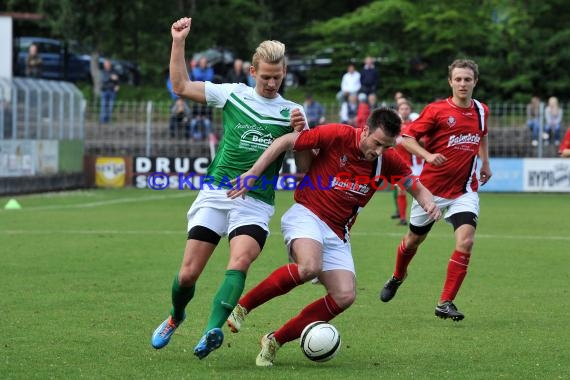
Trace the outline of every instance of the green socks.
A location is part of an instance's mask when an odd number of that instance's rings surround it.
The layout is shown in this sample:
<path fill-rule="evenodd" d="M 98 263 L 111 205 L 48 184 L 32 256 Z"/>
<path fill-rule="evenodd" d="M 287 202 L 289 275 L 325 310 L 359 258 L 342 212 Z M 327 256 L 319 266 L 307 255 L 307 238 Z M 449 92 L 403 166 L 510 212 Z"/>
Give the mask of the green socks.
<path fill-rule="evenodd" d="M 184 318 L 185 308 L 190 301 L 193 297 L 195 292 L 195 285 L 188 287 L 184 287 L 180 286 L 178 279 L 178 273 L 174 279 L 172 286 L 172 303 L 171 316 L 177 321 L 182 321 Z"/>
<path fill-rule="evenodd" d="M 207 326 L 206 331 L 216 327 L 221 328 L 224 324 L 233 309 L 237 304 L 244 288 L 246 275 L 245 273 L 237 270 L 227 270 L 225 274 L 224 280 L 214 298 L 211 312 Z"/>

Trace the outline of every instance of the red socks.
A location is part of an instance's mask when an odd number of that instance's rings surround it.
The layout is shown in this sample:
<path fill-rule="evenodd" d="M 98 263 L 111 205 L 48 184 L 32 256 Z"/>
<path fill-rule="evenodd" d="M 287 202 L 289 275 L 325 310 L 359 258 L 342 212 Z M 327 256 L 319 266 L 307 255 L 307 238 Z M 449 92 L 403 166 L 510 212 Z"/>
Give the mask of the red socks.
<path fill-rule="evenodd" d="M 407 198 L 406 193 L 403 193 L 399 192 L 397 196 L 397 203 L 399 212 L 399 216 L 401 221 L 405 221 L 406 219 L 407 202 Z"/>
<path fill-rule="evenodd" d="M 467 273 L 470 257 L 470 253 L 466 253 L 455 250 L 452 255 L 449 261 L 446 278 L 440 300 L 443 301 L 453 301 L 455 298 Z"/>
<path fill-rule="evenodd" d="M 259 306 L 273 298 L 287 293 L 294 288 L 302 283 L 299 274 L 297 264 L 291 263 L 277 269 L 264 280 L 245 295 L 239 300 L 239 304 L 245 308 L 249 312 Z"/>
<path fill-rule="evenodd" d="M 398 248 L 397 252 L 395 270 L 393 275 L 399 280 L 403 280 L 407 271 L 407 267 L 416 253 L 417 249 L 405 249 L 405 240 L 404 238 Z"/>
<path fill-rule="evenodd" d="M 275 339 L 282 345 L 288 342 L 299 338 L 304 328 L 309 324 L 316 321 L 329 321 L 339 314 L 343 311 L 329 294 L 326 296 L 305 307 L 298 315 L 287 322 L 278 330 L 274 334 Z"/>

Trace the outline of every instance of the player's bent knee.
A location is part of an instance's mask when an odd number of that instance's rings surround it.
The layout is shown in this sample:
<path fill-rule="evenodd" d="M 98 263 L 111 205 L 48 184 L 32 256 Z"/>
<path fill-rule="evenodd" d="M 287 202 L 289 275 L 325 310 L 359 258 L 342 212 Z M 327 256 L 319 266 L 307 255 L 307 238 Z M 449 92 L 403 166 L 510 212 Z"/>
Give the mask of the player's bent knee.
<path fill-rule="evenodd" d="M 355 301 L 356 297 L 356 293 L 353 291 L 347 291 L 345 292 L 339 292 L 331 295 L 338 306 L 343 310 L 345 310 L 349 308 Z"/>
<path fill-rule="evenodd" d="M 246 235 L 252 237 L 258 244 L 261 250 L 262 250 L 266 241 L 268 234 L 266 230 L 261 227 L 257 225 L 245 225 L 237 227 L 228 234 L 228 239 L 230 240 L 237 236 Z"/>

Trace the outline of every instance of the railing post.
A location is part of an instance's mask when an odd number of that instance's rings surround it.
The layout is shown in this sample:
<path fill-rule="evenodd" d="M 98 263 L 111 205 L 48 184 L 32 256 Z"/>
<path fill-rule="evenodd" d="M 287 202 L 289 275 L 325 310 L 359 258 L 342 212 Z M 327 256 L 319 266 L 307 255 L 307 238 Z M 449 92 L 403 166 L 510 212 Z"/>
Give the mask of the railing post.
<path fill-rule="evenodd" d="M 151 137 L 152 121 L 152 115 L 153 105 L 152 101 L 148 101 L 147 103 L 146 112 L 146 155 L 148 158 L 151 154 L 151 143 L 152 135 Z"/>
<path fill-rule="evenodd" d="M 544 102 L 540 102 L 539 111 L 539 125 L 538 142 L 537 158 L 542 158 L 543 156 L 543 141 L 544 119 Z"/>

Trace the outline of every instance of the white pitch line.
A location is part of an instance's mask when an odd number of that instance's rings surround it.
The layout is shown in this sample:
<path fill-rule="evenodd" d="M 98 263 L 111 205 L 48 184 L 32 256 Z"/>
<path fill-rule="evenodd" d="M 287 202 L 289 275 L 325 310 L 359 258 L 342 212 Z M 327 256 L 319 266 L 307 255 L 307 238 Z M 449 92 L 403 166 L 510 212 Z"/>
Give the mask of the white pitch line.
<path fill-rule="evenodd" d="M 122 198 L 83 203 L 67 205 L 57 205 L 30 207 L 25 207 L 17 211 L 39 211 L 48 210 L 71 209 L 91 208 L 96 207 L 119 204 L 128 203 L 149 201 L 162 200 L 166 199 L 187 197 L 192 199 L 196 195 L 189 195 L 189 193 L 178 193 L 180 194 L 168 195 L 163 195 L 140 197 L 136 197 Z"/>
<path fill-rule="evenodd" d="M 84 235 L 174 235 L 185 235 L 186 231 L 182 229 L 178 231 L 176 230 L 0 230 L 0 235 L 16 235 L 33 234 L 38 235 L 51 234 Z M 474 238 L 479 239 L 527 240 L 570 241 L 570 236 L 558 236 L 554 235 L 550 236 L 524 235 L 505 235 L 479 234 Z M 354 232 L 350 235 L 357 236 L 378 236 L 401 237 L 404 233 L 384 232 Z M 428 238 L 452 238 L 453 234 L 430 234 Z M 278 235 L 282 235 L 280 231 L 271 231 L 271 234 Z"/>

